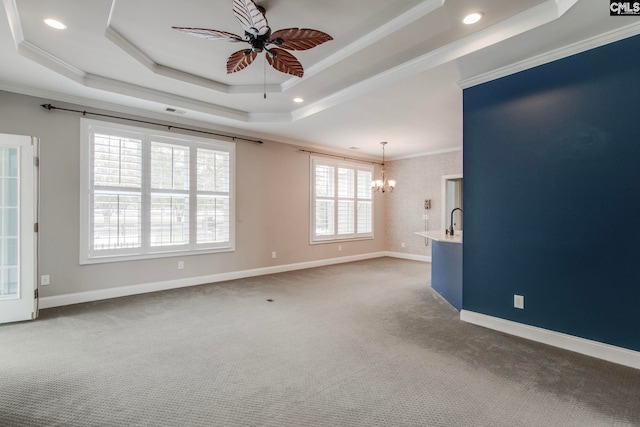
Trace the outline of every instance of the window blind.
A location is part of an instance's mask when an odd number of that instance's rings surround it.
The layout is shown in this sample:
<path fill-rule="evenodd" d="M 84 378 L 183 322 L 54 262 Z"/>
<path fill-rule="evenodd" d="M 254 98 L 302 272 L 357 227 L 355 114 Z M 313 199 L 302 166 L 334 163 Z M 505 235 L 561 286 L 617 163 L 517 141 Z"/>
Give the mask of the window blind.
<path fill-rule="evenodd" d="M 86 119 L 82 119 L 82 135 L 81 224 L 81 263 L 103 262 L 127 259 L 149 258 L 177 254 L 228 251 L 234 249 L 234 192 L 235 144 L 227 142 L 178 135 Z"/>
<path fill-rule="evenodd" d="M 373 170 L 372 166 L 355 162 L 341 161 L 312 155 L 311 160 L 312 204 L 310 225 L 311 233 L 311 243 L 320 243 L 341 240 L 373 238 L 373 202 L 371 186 L 371 181 Z"/>

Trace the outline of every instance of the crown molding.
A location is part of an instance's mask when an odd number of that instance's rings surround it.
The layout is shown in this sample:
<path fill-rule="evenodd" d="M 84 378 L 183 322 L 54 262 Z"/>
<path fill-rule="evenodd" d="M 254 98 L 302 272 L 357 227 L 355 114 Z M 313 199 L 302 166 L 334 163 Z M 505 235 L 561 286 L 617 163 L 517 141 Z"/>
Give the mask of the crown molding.
<path fill-rule="evenodd" d="M 155 74 L 170 78 L 176 80 L 196 85 L 222 93 L 231 94 L 263 93 L 266 89 L 266 93 L 278 93 L 282 92 L 281 86 L 276 84 L 271 84 L 266 86 L 260 85 L 229 85 L 210 79 L 202 77 L 159 64 L 154 61 L 112 27 L 108 26 L 105 32 L 105 37 L 109 40 L 116 46 L 129 55 L 136 61 Z"/>
<path fill-rule="evenodd" d="M 22 56 L 31 60 L 57 73 L 78 83 L 83 84 L 86 77 L 87 73 L 44 50 L 28 41 L 24 40 L 16 44 L 18 53 Z"/>
<path fill-rule="evenodd" d="M 149 101 L 157 102 L 237 121 L 262 123 L 271 122 L 290 122 L 300 120 L 364 94 L 433 68 L 557 19 L 579 0 L 549 0 L 503 21 L 368 78 L 357 83 L 334 92 L 325 97 L 289 113 L 251 113 L 230 108 L 87 73 L 24 40 L 15 0 L 3 0 L 8 16 L 14 41 L 20 54 L 84 86 L 108 91 Z M 105 36 L 148 69 L 158 74 L 212 89 L 220 90 L 226 93 L 253 93 L 259 88 L 260 93 L 264 88 L 257 86 L 229 86 L 157 64 L 112 28 L 108 26 Z M 346 50 L 339 51 L 331 60 L 338 61 L 346 55 L 352 54 L 416 19 L 411 13 L 427 14 L 441 6 L 445 0 L 426 0 L 418 6 L 390 21 L 384 28 L 356 41 Z M 282 91 L 281 85 L 272 85 L 269 90 Z M 116 1 L 114 0 L 109 18 L 110 23 Z M 318 70 L 328 64 L 323 62 Z"/>
<path fill-rule="evenodd" d="M 396 161 L 407 160 L 415 158 L 431 156 L 435 155 L 446 154 L 454 152 L 459 152 L 463 150 L 462 146 L 457 147 L 446 149 L 436 150 L 425 152 L 418 153 L 410 155 L 404 156 L 393 157 L 388 160 L 392 162 Z"/>
<path fill-rule="evenodd" d="M 640 34 L 640 23 L 635 23 L 628 26 L 616 29 L 611 31 L 540 55 L 472 77 L 458 81 L 458 85 L 463 89 L 465 89 L 523 71 L 593 49 L 618 41 Z"/>
<path fill-rule="evenodd" d="M 293 121 L 291 113 L 249 113 L 249 122 L 254 123 L 284 123 Z"/>
<path fill-rule="evenodd" d="M 354 42 L 306 69 L 304 79 L 299 79 L 291 78 L 282 84 L 283 92 L 296 86 L 304 80 L 342 61 L 377 42 L 443 6 L 447 0 L 426 0 L 421 3 L 362 37 Z"/>
<path fill-rule="evenodd" d="M 17 51 L 20 55 L 56 72 L 70 79 L 81 83 L 86 74 L 81 70 L 49 53 L 29 41 L 25 40 L 17 5 L 15 0 L 3 0 L 4 5 L 12 37 L 13 42 Z"/>
<path fill-rule="evenodd" d="M 279 93 L 287 91 L 296 86 L 306 79 L 338 63 L 422 17 L 443 6 L 446 0 L 424 0 L 423 2 L 381 26 L 372 32 L 359 39 L 317 63 L 305 69 L 305 76 L 301 78 L 291 78 L 281 84 L 268 85 L 266 89 L 268 93 Z M 105 36 L 114 44 L 152 72 L 170 78 L 201 86 L 224 93 L 231 94 L 263 93 L 265 87 L 258 85 L 227 85 L 221 82 L 201 77 L 158 64 L 112 27 L 111 23 L 117 0 L 113 0 Z"/>
<path fill-rule="evenodd" d="M 145 100 L 183 108 L 189 110 L 210 114 L 219 117 L 243 122 L 247 122 L 251 119 L 247 112 L 217 105 L 174 94 L 156 90 L 96 75 L 88 74 L 84 80 L 84 85 L 87 87 L 104 90 L 123 95 L 136 97 Z"/>
<path fill-rule="evenodd" d="M 4 7 L 6 12 L 10 30 L 12 34 L 12 38 L 17 47 L 18 43 L 24 40 L 24 36 L 20 22 L 19 14 L 15 0 L 3 0 Z"/>
<path fill-rule="evenodd" d="M 294 111 L 292 115 L 294 121 L 307 117 L 352 99 L 376 89 L 386 86 L 403 79 L 434 68 L 447 62 L 452 61 L 473 52 L 501 42 L 507 39 L 557 19 L 579 0 L 549 0 L 540 4 L 496 24 L 434 50 L 335 92 L 324 98 Z M 557 1 L 562 2 L 563 8 L 559 7 Z"/>
<path fill-rule="evenodd" d="M 129 107 L 115 103 L 100 101 L 84 97 L 64 94 L 57 92 L 39 89 L 31 87 L 0 84 L 0 91 L 10 92 L 42 99 L 43 100 L 62 102 L 78 106 L 92 108 L 149 119 L 153 119 L 166 122 L 169 124 L 178 124 L 214 131 L 226 132 L 238 137 L 248 137 L 269 140 L 269 137 L 263 133 L 258 133 L 246 132 L 237 128 L 189 118 L 182 115 L 167 113 L 162 110 L 155 111 L 133 107 Z M 162 105 L 168 105 L 164 103 Z"/>
<path fill-rule="evenodd" d="M 37 63 L 83 86 L 169 105 L 173 105 L 186 109 L 213 115 L 222 118 L 245 122 L 250 121 L 250 114 L 246 112 L 169 93 L 132 84 L 98 75 L 87 73 L 24 39 L 21 23 L 15 0 L 3 0 L 12 32 L 12 37 L 17 50 L 20 55 Z M 141 52 L 136 52 L 132 45 L 129 54 L 138 56 L 140 60 L 153 67 L 154 63 Z M 108 37 L 119 38 L 117 32 L 109 33 Z M 156 66 L 168 73 L 172 72 L 169 68 Z M 290 120 L 290 115 L 284 115 L 280 120 Z M 194 79 L 206 80 L 194 76 Z M 202 83 L 202 80 L 195 83 Z"/>

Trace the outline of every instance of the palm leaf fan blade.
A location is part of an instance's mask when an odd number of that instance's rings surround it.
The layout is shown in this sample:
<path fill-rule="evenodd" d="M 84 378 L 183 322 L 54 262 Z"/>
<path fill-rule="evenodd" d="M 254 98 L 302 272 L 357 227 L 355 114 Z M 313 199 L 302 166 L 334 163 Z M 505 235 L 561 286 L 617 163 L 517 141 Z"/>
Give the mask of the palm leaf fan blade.
<path fill-rule="evenodd" d="M 177 27 L 171 27 L 174 29 L 181 32 L 194 36 L 207 39 L 225 41 L 236 42 L 240 42 L 245 41 L 239 36 L 228 32 L 210 29 L 199 28 Z"/>
<path fill-rule="evenodd" d="M 232 54 L 228 59 L 226 64 L 227 68 L 227 74 L 235 73 L 242 70 L 248 66 L 254 61 L 257 56 L 257 53 L 250 50 L 242 50 Z"/>
<path fill-rule="evenodd" d="M 255 3 L 251 0 L 233 0 L 233 11 L 236 18 L 246 32 L 262 35 L 267 33 L 269 29 L 267 20 L 264 14 L 259 9 Z M 251 30 L 255 28 L 255 32 Z"/>
<path fill-rule="evenodd" d="M 310 49 L 333 39 L 330 35 L 318 30 L 303 28 L 289 28 L 276 31 L 271 36 L 271 40 L 281 39 L 283 43 L 278 46 L 283 49 L 294 50 L 305 50 Z"/>
<path fill-rule="evenodd" d="M 304 73 L 303 65 L 291 54 L 283 49 L 274 48 L 268 50 L 266 57 L 270 65 L 275 69 L 281 72 L 299 77 L 303 77 Z"/>

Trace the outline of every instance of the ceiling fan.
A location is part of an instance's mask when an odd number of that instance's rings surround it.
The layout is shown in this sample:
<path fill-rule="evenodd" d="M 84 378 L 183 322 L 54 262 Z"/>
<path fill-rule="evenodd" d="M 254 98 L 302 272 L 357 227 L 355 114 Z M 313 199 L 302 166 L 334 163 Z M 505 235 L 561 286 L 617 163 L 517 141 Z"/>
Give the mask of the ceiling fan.
<path fill-rule="evenodd" d="M 265 9 L 257 4 L 252 0 L 233 0 L 233 13 L 245 32 L 243 37 L 224 31 L 200 28 L 172 27 L 174 29 L 195 36 L 208 39 L 235 42 L 247 42 L 251 48 L 241 50 L 232 54 L 228 59 L 226 65 L 228 74 L 238 72 L 249 66 L 262 51 L 266 51 L 266 58 L 269 64 L 278 71 L 299 77 L 303 77 L 304 69 L 301 63 L 290 53 L 285 50 L 307 50 L 333 39 L 330 35 L 317 30 L 302 28 L 288 28 L 272 32 L 265 15 Z"/>

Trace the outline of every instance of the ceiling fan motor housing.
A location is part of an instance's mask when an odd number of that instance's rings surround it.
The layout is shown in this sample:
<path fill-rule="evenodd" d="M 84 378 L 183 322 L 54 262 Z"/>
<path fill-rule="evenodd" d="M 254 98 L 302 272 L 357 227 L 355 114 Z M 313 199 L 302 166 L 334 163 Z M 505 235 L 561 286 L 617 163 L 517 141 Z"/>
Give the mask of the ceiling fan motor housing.
<path fill-rule="evenodd" d="M 251 32 L 245 31 L 245 35 L 244 39 L 251 45 L 253 51 L 259 53 L 263 51 L 266 45 L 271 43 L 270 36 L 271 38 L 271 30 L 268 26 L 265 34 L 259 34 L 257 29 L 251 27 Z M 253 32 L 255 29 L 255 33 Z"/>

